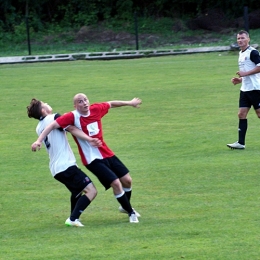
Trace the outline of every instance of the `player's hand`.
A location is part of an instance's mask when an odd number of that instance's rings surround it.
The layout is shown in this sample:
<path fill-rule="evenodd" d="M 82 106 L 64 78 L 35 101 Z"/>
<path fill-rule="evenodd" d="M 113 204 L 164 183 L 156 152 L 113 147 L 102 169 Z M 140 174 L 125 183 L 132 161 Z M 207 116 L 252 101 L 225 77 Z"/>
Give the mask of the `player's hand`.
<path fill-rule="evenodd" d="M 242 78 L 235 77 L 231 79 L 231 81 L 234 85 L 238 84 L 242 82 Z"/>
<path fill-rule="evenodd" d="M 239 70 L 236 74 L 240 77 L 242 77 L 246 76 L 246 72 L 240 71 Z"/>
<path fill-rule="evenodd" d="M 99 147 L 102 146 L 102 141 L 97 138 L 92 138 L 89 142 L 91 146 L 95 147 Z"/>
<path fill-rule="evenodd" d="M 133 98 L 131 101 L 131 105 L 134 107 L 139 108 L 140 106 L 141 103 L 142 105 L 142 100 L 138 98 Z"/>
<path fill-rule="evenodd" d="M 31 146 L 32 151 L 36 152 L 34 151 L 39 151 L 41 148 L 42 143 L 37 141 L 35 142 L 31 145 Z"/>

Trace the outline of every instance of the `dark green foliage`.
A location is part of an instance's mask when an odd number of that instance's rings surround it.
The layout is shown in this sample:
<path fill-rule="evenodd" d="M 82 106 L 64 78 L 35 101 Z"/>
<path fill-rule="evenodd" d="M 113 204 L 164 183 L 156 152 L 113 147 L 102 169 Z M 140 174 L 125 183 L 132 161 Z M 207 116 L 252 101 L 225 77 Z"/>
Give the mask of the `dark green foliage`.
<path fill-rule="evenodd" d="M 15 26 L 19 25 L 24 22 L 26 13 L 26 4 L 28 4 L 28 17 L 33 30 L 37 31 L 41 30 L 51 23 L 59 24 L 62 27 L 69 27 L 89 25 L 108 19 L 119 19 L 127 22 L 133 18 L 133 13 L 137 12 L 139 16 L 148 17 L 169 17 L 174 18 L 193 17 L 205 13 L 209 9 L 219 8 L 227 15 L 233 18 L 238 17 L 243 15 L 243 8 L 246 4 L 251 12 L 258 7 L 258 0 L 247 1 L 243 0 L 222 0 L 218 1 L 208 0 L 146 0 L 141 1 L 133 0 L 44 0 L 39 1 L 35 0 L 19 0 L 15 1 L 7 0 L 0 0 L 0 26 L 3 31 L 15 32 Z"/>

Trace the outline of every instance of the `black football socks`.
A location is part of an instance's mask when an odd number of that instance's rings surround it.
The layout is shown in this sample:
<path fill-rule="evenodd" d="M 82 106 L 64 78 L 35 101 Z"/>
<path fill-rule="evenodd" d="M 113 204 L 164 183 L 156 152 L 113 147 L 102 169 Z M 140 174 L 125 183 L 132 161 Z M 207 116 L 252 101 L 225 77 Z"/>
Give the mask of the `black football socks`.
<path fill-rule="evenodd" d="M 130 201 L 132 192 L 132 188 L 124 188 L 123 186 L 123 190 L 124 190 L 127 197 L 130 203 Z"/>
<path fill-rule="evenodd" d="M 247 124 L 247 119 L 239 119 L 238 137 L 238 140 L 239 144 L 244 145 L 245 145 L 245 138 L 247 130 L 248 122 Z"/>
<path fill-rule="evenodd" d="M 71 221 L 75 221 L 75 219 L 79 219 L 80 216 L 89 205 L 91 202 L 87 196 L 86 195 L 82 195 L 78 200 L 76 204 L 72 213 L 71 214 L 70 219 Z"/>
<path fill-rule="evenodd" d="M 129 216 L 132 212 L 133 214 L 133 210 L 131 205 L 125 192 L 121 194 L 116 196 L 116 197 L 118 201 L 122 207 L 124 209 L 128 212 Z"/>

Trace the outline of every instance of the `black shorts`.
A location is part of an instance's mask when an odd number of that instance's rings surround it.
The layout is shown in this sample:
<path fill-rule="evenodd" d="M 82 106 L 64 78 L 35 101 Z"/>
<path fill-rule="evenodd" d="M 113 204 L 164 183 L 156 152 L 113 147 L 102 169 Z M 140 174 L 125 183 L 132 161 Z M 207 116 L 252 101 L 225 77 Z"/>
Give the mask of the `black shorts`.
<path fill-rule="evenodd" d="M 126 175 L 129 171 L 123 163 L 114 155 L 114 156 L 108 158 L 102 159 L 96 159 L 93 161 L 88 165 L 86 165 L 86 168 L 90 171 L 98 178 L 100 182 L 105 188 L 105 189 L 109 189 L 111 184 L 113 181 Z"/>
<path fill-rule="evenodd" d="M 251 108 L 251 106 L 253 106 L 255 110 L 260 108 L 260 90 L 255 90 L 251 91 L 245 91 L 247 92 L 240 91 L 239 108 L 244 107 Z"/>
<path fill-rule="evenodd" d="M 67 169 L 66 170 L 55 175 L 54 178 L 65 185 L 72 194 L 72 196 L 76 197 L 81 194 L 81 193 L 88 185 L 88 184 L 92 183 L 92 182 L 88 176 L 76 166 L 72 166 Z"/>

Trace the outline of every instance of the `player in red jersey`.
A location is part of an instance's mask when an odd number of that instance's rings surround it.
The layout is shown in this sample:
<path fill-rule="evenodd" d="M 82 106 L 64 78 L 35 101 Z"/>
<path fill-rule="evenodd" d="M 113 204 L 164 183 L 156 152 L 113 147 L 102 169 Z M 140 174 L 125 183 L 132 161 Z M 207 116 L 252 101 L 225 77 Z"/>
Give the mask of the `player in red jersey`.
<path fill-rule="evenodd" d="M 101 103 L 97 103 L 90 105 L 88 98 L 85 94 L 80 93 L 74 96 L 74 106 L 76 110 L 65 114 L 52 123 L 44 130 L 35 143 L 32 144 L 32 150 L 40 149 L 42 141 L 48 133 L 54 129 L 61 127 L 65 129 L 69 126 L 73 125 L 80 129 L 90 137 L 95 137 L 102 141 L 102 146 L 98 147 L 92 147 L 86 142 L 76 137 L 74 139 L 78 147 L 82 162 L 99 180 L 106 189 L 112 187 L 114 195 L 120 204 L 119 211 L 128 214 L 130 223 L 139 223 L 138 218 L 141 215 L 135 211 L 131 206 L 130 201 L 132 190 L 132 179 L 127 168 L 117 157 L 113 152 L 106 144 L 103 138 L 102 125 L 101 119 L 108 113 L 109 109 L 124 106 L 130 106 L 138 108 L 142 101 L 138 98 L 134 98 L 129 101 L 110 101 Z"/>

